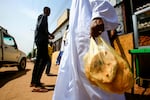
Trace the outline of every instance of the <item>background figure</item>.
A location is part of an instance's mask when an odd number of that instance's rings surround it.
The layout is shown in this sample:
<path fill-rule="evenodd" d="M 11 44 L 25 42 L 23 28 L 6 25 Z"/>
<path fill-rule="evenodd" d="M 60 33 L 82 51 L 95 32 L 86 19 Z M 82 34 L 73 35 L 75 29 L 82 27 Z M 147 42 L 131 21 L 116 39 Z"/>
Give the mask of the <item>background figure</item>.
<path fill-rule="evenodd" d="M 48 45 L 48 60 L 46 68 L 46 72 L 45 72 L 47 75 L 48 77 L 50 75 L 51 63 L 52 59 L 53 47 L 53 42 L 50 42 Z"/>
<path fill-rule="evenodd" d="M 69 25 L 69 31 L 67 35 L 68 42 L 67 46 L 66 46 L 60 63 L 59 68 L 58 76 L 56 82 L 53 96 L 53 100 L 125 100 L 125 98 L 124 94 L 122 94 L 110 93 L 103 90 L 98 87 L 91 84 L 88 80 L 85 75 L 84 68 L 84 64 L 83 59 L 84 55 L 88 52 L 90 43 L 90 37 L 94 38 L 100 35 L 108 43 L 110 43 L 109 38 L 107 32 L 109 30 L 114 30 L 118 25 L 118 18 L 114 8 L 113 7 L 107 0 L 72 0 L 71 10 L 70 10 Z"/>
<path fill-rule="evenodd" d="M 69 26 L 68 24 L 66 27 L 66 29 L 63 35 L 61 47 L 60 51 L 57 58 L 56 63 L 58 66 L 60 64 L 61 58 L 65 49 L 65 47 L 67 44 L 67 37 Z"/>
<path fill-rule="evenodd" d="M 35 43 L 37 47 L 37 53 L 36 60 L 34 66 L 34 68 L 32 74 L 31 87 L 42 87 L 42 85 L 41 81 L 40 81 L 44 70 L 47 63 L 48 55 L 48 40 L 50 35 L 51 37 L 51 35 L 48 31 L 48 18 L 47 18 L 50 14 L 50 8 L 48 7 L 44 7 L 43 12 L 44 13 L 38 16 L 38 17 L 35 33 Z M 49 90 L 43 89 L 33 89 L 33 92 L 38 92 L 47 91 Z"/>
<path fill-rule="evenodd" d="M 114 30 L 110 30 L 109 29 L 108 34 L 110 41 L 111 45 L 114 49 L 114 41 L 117 37 L 117 30 L 116 29 Z"/>

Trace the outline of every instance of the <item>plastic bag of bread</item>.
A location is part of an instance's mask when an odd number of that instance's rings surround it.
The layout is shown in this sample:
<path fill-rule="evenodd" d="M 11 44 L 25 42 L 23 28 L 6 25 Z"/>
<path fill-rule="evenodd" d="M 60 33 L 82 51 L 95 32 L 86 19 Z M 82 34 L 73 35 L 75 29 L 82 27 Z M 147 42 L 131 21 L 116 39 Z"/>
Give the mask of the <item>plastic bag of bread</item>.
<path fill-rule="evenodd" d="M 117 93 L 121 94 L 128 90 L 132 88 L 133 86 L 134 81 L 132 72 L 131 71 L 128 63 L 109 45 L 99 36 L 95 41 L 93 38 L 91 38 L 90 43 L 89 51 L 86 53 L 83 59 L 84 60 L 84 64 L 85 74 L 88 79 L 91 83 L 92 84 L 99 87 L 100 88 L 108 92 Z"/>
<path fill-rule="evenodd" d="M 112 81 L 114 78 L 116 74 L 117 68 L 117 61 L 115 57 L 109 50 L 109 49 L 104 46 L 101 41 L 100 42 L 99 40 L 97 45 L 95 41 L 93 38 L 91 38 L 89 51 L 88 52 L 85 56 L 84 58 L 85 66 L 85 70 L 86 68 L 85 72 L 87 76 L 89 74 L 90 77 L 95 79 L 99 81 L 99 82 L 106 83 L 112 82 Z"/>

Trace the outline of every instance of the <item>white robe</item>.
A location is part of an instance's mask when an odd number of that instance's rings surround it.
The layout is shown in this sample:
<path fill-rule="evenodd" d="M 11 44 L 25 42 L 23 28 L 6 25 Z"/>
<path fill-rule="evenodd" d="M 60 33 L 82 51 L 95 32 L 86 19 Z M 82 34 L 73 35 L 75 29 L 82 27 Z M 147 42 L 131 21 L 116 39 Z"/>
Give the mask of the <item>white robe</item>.
<path fill-rule="evenodd" d="M 90 84 L 85 75 L 84 72 L 83 57 L 88 50 L 89 46 L 90 34 L 89 35 L 90 29 L 90 24 L 92 19 L 96 17 L 100 17 L 103 19 L 105 28 L 105 32 L 102 33 L 102 36 L 108 43 L 109 41 L 106 31 L 109 30 L 116 28 L 118 24 L 118 19 L 115 11 L 113 7 L 105 0 L 72 0 L 72 4 L 70 13 L 69 28 L 69 32 L 67 36 L 68 42 L 61 60 L 60 66 L 57 79 L 55 86 L 53 97 L 53 100 L 125 100 L 125 98 L 124 94 L 114 94 L 106 92 L 102 90 L 97 87 Z"/>

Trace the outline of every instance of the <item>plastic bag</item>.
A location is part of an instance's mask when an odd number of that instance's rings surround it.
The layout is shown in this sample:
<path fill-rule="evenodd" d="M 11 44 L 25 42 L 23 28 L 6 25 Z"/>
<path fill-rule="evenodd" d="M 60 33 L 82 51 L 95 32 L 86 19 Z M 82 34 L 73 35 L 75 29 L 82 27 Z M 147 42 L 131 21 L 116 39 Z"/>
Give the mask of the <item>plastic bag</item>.
<path fill-rule="evenodd" d="M 104 90 L 108 92 L 117 93 L 121 94 L 128 90 L 132 88 L 133 86 L 134 81 L 132 72 L 131 71 L 128 63 L 109 45 L 99 36 L 100 37 L 96 38 L 96 41 L 92 38 L 91 37 L 89 51 L 86 53 L 83 59 L 84 61 L 85 74 L 88 79 L 91 83 L 91 84 L 95 85 Z"/>

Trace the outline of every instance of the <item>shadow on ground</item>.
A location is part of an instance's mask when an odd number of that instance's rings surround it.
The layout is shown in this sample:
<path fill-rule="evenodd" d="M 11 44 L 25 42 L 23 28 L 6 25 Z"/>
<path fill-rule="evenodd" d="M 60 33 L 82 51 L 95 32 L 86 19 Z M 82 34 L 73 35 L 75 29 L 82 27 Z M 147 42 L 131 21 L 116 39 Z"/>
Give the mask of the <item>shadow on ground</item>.
<path fill-rule="evenodd" d="M 125 92 L 126 100 L 150 100 L 150 95 L 144 95 L 134 94 L 126 93 Z"/>
<path fill-rule="evenodd" d="M 29 69 L 27 69 L 23 71 L 17 71 L 19 70 L 13 71 L 15 70 L 11 71 L 10 70 L 8 71 L 0 72 L 0 89 L 2 87 L 8 82 L 19 77 L 23 76 L 24 75 L 29 71 L 31 70 Z"/>
<path fill-rule="evenodd" d="M 57 74 L 49 74 L 46 76 L 57 76 Z"/>
<path fill-rule="evenodd" d="M 55 85 L 46 85 L 43 87 L 45 87 L 50 91 L 54 91 Z"/>

